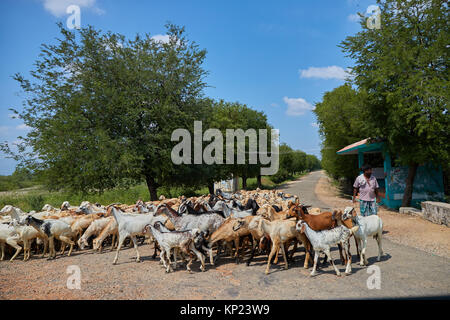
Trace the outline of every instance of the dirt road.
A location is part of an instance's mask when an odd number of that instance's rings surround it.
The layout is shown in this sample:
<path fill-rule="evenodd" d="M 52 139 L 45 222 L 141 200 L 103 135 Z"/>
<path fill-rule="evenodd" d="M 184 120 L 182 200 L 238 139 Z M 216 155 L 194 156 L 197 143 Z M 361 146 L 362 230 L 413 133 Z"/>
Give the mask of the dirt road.
<path fill-rule="evenodd" d="M 0 262 L 0 299 L 201 299 L 333 299 L 356 298 L 450 296 L 450 258 L 437 256 L 418 249 L 385 239 L 383 245 L 386 254 L 380 263 L 376 261 L 377 248 L 374 240 L 370 239 L 368 246 L 369 264 L 379 267 L 381 283 L 381 289 L 369 289 L 367 283 L 373 268 L 362 268 L 356 264 L 357 259 L 352 241 L 353 265 L 353 273 L 348 276 L 337 277 L 330 266 L 323 268 L 316 277 L 309 277 L 310 270 L 303 269 L 304 253 L 302 247 L 296 254 L 288 270 L 284 270 L 280 264 L 272 266 L 270 275 L 264 275 L 266 256 L 256 257 L 249 268 L 243 263 L 237 265 L 228 258 L 220 258 L 216 267 L 207 265 L 207 272 L 200 273 L 198 263 L 193 264 L 193 274 L 186 273 L 184 266 L 178 268 L 174 273 L 166 274 L 158 261 L 150 259 L 154 249 L 150 245 L 139 246 L 143 262 L 139 263 L 134 262 L 135 249 L 126 249 L 121 252 L 118 265 L 112 265 L 114 253 L 108 252 L 100 254 L 89 251 L 75 252 L 72 257 L 58 257 L 53 261 L 33 257 L 30 261 Z M 299 194 L 304 201 L 327 210 L 331 206 L 319 200 L 314 191 L 318 181 L 324 175 L 320 172 L 316 172 L 284 187 L 287 192 Z M 69 276 L 65 271 L 70 264 L 79 266 L 81 273 L 81 289 L 67 289 L 66 283 Z M 338 259 L 338 253 L 333 250 L 334 258 Z M 343 266 L 338 265 L 342 272 Z"/>

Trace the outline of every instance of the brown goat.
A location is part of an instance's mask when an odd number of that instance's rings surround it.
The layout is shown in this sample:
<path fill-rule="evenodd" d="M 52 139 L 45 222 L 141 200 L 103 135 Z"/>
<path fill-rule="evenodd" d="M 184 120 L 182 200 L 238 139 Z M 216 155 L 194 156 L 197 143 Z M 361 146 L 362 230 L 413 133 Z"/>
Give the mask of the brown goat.
<path fill-rule="evenodd" d="M 233 241 L 236 249 L 234 256 L 236 259 L 236 263 L 239 263 L 239 258 L 240 238 L 244 236 L 250 235 L 250 230 L 246 227 L 250 221 L 253 216 L 238 219 L 232 218 L 227 218 L 219 228 L 211 234 L 210 238 L 208 239 L 209 243 L 208 248 L 209 246 L 210 260 L 211 264 L 214 264 L 212 258 L 212 252 L 211 248 L 214 243 L 220 241 L 225 241 L 228 243 Z M 219 253 L 219 249 L 217 253 Z"/>
<path fill-rule="evenodd" d="M 351 220 L 352 219 L 342 220 L 342 211 L 324 212 L 317 215 L 312 215 L 308 214 L 307 206 L 296 204 L 289 208 L 289 216 L 305 221 L 312 230 L 317 231 L 328 230 L 337 227 L 340 223 L 350 229 L 353 227 Z M 341 262 L 345 265 L 347 262 L 347 257 L 343 257 L 342 248 L 340 244 L 338 244 Z M 355 240 L 356 247 L 358 252 L 358 245 Z M 324 264 L 326 261 L 325 257 Z"/>

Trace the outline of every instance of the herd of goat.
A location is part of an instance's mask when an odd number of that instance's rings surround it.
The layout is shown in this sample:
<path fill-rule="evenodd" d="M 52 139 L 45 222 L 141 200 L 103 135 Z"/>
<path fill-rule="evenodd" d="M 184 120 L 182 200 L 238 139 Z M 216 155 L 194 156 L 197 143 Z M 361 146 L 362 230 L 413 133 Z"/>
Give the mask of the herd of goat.
<path fill-rule="evenodd" d="M 0 212 L 0 235 L 1 261 L 5 256 L 5 243 L 13 248 L 12 262 L 23 249 L 23 260 L 30 259 L 33 245 L 36 254 L 42 246 L 42 258 L 48 253 L 48 259 L 54 259 L 58 250 L 63 255 L 67 247 L 69 257 L 75 245 L 80 251 L 90 247 L 101 252 L 104 245 L 110 244 L 112 250 L 117 246 L 113 264 L 117 263 L 121 248 L 129 238 L 136 251 L 136 261 L 141 262 L 137 243 L 154 242 L 153 259 L 158 255 L 167 273 L 177 268 L 177 259 L 181 257 L 188 271 L 194 259 L 200 261 L 200 270 L 205 271 L 205 260 L 209 259 L 210 264 L 214 265 L 219 256 L 229 254 L 238 263 L 246 248 L 251 250 L 246 264 L 250 264 L 255 254 L 268 254 L 266 271 L 268 275 L 271 262 L 277 263 L 280 250 L 286 270 L 299 244 L 305 248 L 304 267 L 308 268 L 313 256 L 314 262 L 311 274 L 315 276 L 320 252 L 325 253 L 324 263 L 329 260 L 337 275 L 341 275 L 331 256 L 331 247 L 337 245 L 342 263 L 345 267 L 345 274 L 351 273 L 350 237 L 354 237 L 357 252 L 362 266 L 368 264 L 366 255 L 367 239 L 374 236 L 378 244 L 378 262 L 382 254 L 382 220 L 376 215 L 365 217 L 357 215 L 353 207 L 327 212 L 301 204 L 298 197 L 274 190 L 239 191 L 235 193 L 227 193 L 218 189 L 215 194 L 189 198 L 183 197 L 168 199 L 161 196 L 159 201 L 145 202 L 138 200 L 135 205 L 113 204 L 106 206 L 84 202 L 75 208 L 65 201 L 58 210 L 47 204 L 38 212 L 25 213 L 20 209 L 7 204 Z M 214 257 L 213 248 L 217 251 Z"/>

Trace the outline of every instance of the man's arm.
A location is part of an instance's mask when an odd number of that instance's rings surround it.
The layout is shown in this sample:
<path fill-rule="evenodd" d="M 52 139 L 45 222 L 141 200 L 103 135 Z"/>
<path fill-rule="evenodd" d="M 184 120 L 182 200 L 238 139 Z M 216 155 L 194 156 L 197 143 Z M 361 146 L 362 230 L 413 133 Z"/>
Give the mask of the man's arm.
<path fill-rule="evenodd" d="M 380 201 L 379 190 L 379 186 L 377 182 L 374 190 L 374 191 L 376 198 L 376 202 L 379 203 Z"/>
<path fill-rule="evenodd" d="M 358 191 L 358 188 L 354 187 L 353 190 L 353 199 L 352 197 L 353 203 L 356 203 L 356 199 Z"/>
<path fill-rule="evenodd" d="M 379 189 L 379 185 L 377 179 L 375 179 L 375 186 L 374 191 L 376 198 L 376 202 L 378 203 L 380 202 Z"/>

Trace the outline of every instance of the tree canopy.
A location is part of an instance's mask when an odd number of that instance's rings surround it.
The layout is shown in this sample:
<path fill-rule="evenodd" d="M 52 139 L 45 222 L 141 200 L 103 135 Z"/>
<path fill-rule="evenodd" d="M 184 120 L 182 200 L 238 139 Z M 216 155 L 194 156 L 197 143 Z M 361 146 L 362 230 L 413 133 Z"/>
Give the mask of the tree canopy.
<path fill-rule="evenodd" d="M 232 165 L 174 164 L 170 156 L 175 143 L 170 139 L 174 130 L 182 128 L 193 134 L 194 121 L 202 121 L 203 131 L 209 128 L 217 128 L 222 131 L 224 138 L 226 129 L 271 129 L 265 114 L 237 102 L 215 101 L 204 96 L 206 70 L 202 67 L 207 52 L 185 36 L 185 28 L 170 24 L 166 25 L 168 42 L 155 40 L 150 34 L 137 35 L 131 40 L 120 34 L 98 30 L 90 26 L 71 32 L 58 23 L 60 35 L 53 44 L 43 44 L 29 79 L 20 73 L 13 76 L 18 81 L 25 96 L 22 110 L 13 110 L 31 130 L 18 146 L 18 152 L 13 152 L 7 143 L 0 144 L 1 149 L 18 161 L 21 168 L 25 168 L 51 189 L 62 189 L 85 192 L 98 192 L 117 187 L 125 187 L 146 181 L 152 201 L 156 200 L 158 186 L 185 186 L 192 188 L 207 185 L 212 192 L 213 182 L 234 176 L 251 177 L 258 176 L 260 165 L 247 162 L 251 154 L 246 155 L 246 163 Z"/>
<path fill-rule="evenodd" d="M 448 55 L 449 31 L 448 16 L 449 10 L 447 1 L 429 0 L 377 0 L 381 13 L 381 27 L 372 29 L 367 27 L 365 19 L 361 18 L 361 31 L 345 39 L 340 46 L 346 54 L 354 60 L 355 64 L 352 68 L 352 77 L 349 81 L 355 88 L 344 86 L 325 94 L 323 101 L 317 105 L 316 114 L 319 120 L 320 131 L 324 139 L 322 153 L 324 167 L 335 175 L 347 176 L 351 173 L 345 166 L 345 160 L 341 160 L 334 154 L 337 149 L 364 137 L 380 138 L 386 141 L 390 152 L 395 155 L 399 163 L 410 167 L 402 205 L 407 206 L 411 199 L 412 187 L 417 166 L 428 161 L 445 165 L 449 164 L 450 117 L 447 104 L 449 98 Z"/>

